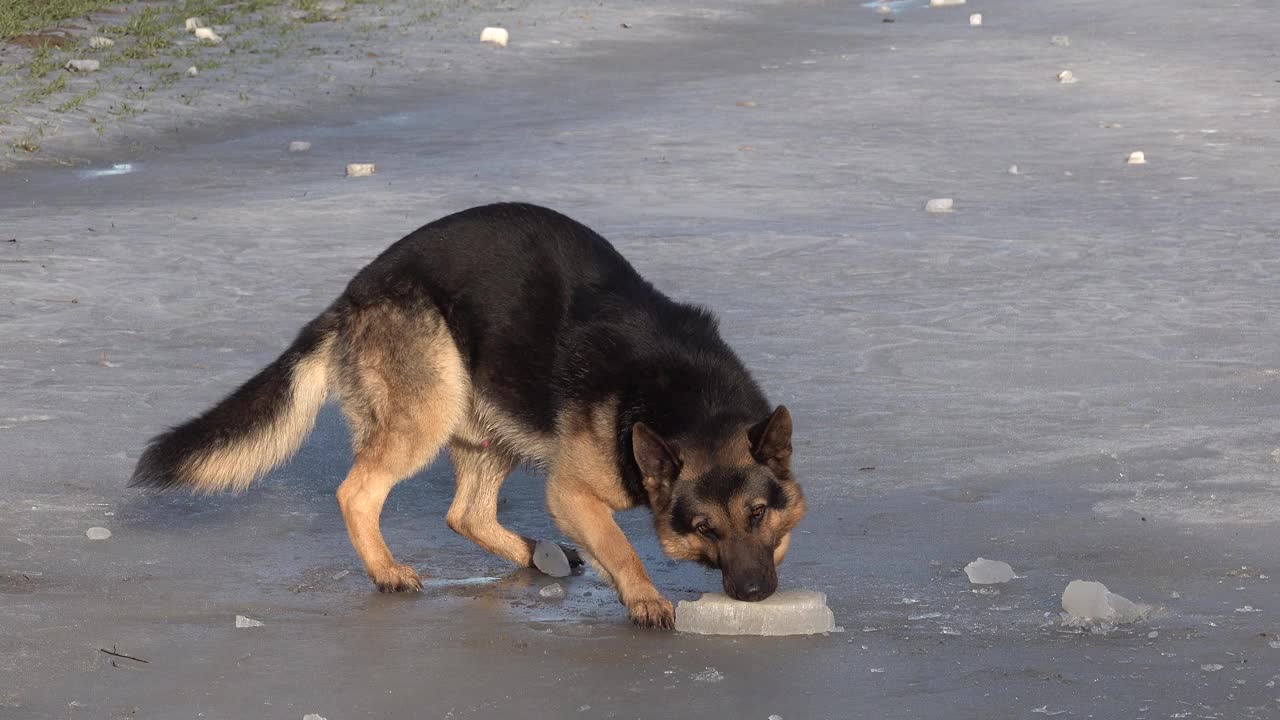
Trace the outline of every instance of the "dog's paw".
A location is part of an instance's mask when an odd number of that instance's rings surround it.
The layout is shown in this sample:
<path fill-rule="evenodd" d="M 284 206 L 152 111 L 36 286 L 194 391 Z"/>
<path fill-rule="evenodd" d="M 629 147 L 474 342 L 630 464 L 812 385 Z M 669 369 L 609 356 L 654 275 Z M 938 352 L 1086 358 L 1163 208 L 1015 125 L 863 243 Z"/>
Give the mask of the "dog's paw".
<path fill-rule="evenodd" d="M 673 629 L 675 625 L 675 616 L 673 604 L 660 596 L 655 598 L 634 601 L 627 605 L 628 613 L 633 624 L 638 627 L 648 629 L 661 629 L 666 630 Z"/>
<path fill-rule="evenodd" d="M 422 590 L 422 583 L 419 574 L 412 568 L 405 564 L 395 563 L 383 570 L 369 575 L 380 592 L 388 593 L 393 592 L 418 591 Z"/>
<path fill-rule="evenodd" d="M 578 549 L 572 546 L 561 544 L 559 546 L 565 554 L 571 568 L 579 568 L 585 566 L 585 562 Z"/>

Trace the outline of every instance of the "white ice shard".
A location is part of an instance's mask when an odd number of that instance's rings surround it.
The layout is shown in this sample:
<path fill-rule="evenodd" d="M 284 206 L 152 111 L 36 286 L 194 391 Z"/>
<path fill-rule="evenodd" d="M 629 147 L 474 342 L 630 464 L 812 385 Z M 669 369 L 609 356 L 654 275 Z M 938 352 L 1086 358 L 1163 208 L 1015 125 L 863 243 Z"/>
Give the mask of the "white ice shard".
<path fill-rule="evenodd" d="M 825 592 L 794 590 L 779 592 L 760 602 L 746 602 L 734 600 L 721 593 L 706 593 L 698 601 L 680 601 L 676 608 L 676 629 L 681 632 L 716 635 L 800 635 L 843 631 L 835 625 L 833 613 L 827 606 Z"/>
<path fill-rule="evenodd" d="M 1108 590 L 1106 586 L 1099 582 L 1080 580 L 1073 580 L 1067 586 L 1062 597 L 1062 606 L 1065 613 L 1063 620 L 1064 624 L 1074 626 L 1128 623 L 1144 619 L 1151 613 L 1151 606 L 1133 602 Z"/>
<path fill-rule="evenodd" d="M 505 28 L 491 27 L 487 27 L 482 30 L 480 41 L 492 44 L 505 48 L 509 40 L 509 32 Z"/>
<path fill-rule="evenodd" d="M 350 163 L 346 165 L 346 177 L 363 177 L 372 176 L 376 171 L 376 166 L 372 163 Z"/>
<path fill-rule="evenodd" d="M 261 627 L 265 623 L 242 615 L 237 615 L 235 619 L 235 627 L 238 628 Z"/>
<path fill-rule="evenodd" d="M 556 543 L 545 540 L 539 540 L 535 546 L 533 557 L 534 564 L 537 569 L 552 577 L 567 577 L 571 572 L 570 564 L 562 548 Z"/>
<path fill-rule="evenodd" d="M 565 589 L 558 583 L 553 583 L 543 587 L 539 591 L 539 595 L 544 598 L 553 599 L 559 599 L 565 597 Z"/>
<path fill-rule="evenodd" d="M 965 566 L 964 570 L 971 583 L 980 585 L 1004 583 L 1017 577 L 1009 563 L 979 557 Z"/>
<path fill-rule="evenodd" d="M 939 213 L 952 211 L 954 206 L 953 198 L 935 198 L 928 201 L 925 208 L 927 212 Z"/>

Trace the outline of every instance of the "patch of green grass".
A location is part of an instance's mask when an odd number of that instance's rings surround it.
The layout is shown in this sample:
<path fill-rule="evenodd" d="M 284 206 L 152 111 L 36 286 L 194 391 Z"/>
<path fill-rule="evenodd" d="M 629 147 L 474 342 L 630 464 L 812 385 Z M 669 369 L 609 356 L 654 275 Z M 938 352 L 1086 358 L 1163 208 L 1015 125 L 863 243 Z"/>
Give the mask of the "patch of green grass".
<path fill-rule="evenodd" d="M 67 84 L 67 77 L 65 73 L 59 73 L 51 83 L 38 86 L 23 94 L 23 100 L 27 102 L 35 102 L 46 98 L 65 89 Z"/>
<path fill-rule="evenodd" d="M 121 56 L 127 59 L 141 59 L 154 57 L 173 44 L 172 37 L 178 32 L 174 25 L 174 16 L 154 6 L 146 6 L 139 12 L 133 14 L 122 28 L 120 33 L 132 38 L 133 42 L 122 50 Z"/>
<path fill-rule="evenodd" d="M 59 67 L 59 57 L 56 52 L 46 47 L 37 48 L 27 66 L 28 78 L 33 81 L 39 81 Z"/>
<path fill-rule="evenodd" d="M 75 95 L 63 103 L 54 108 L 54 112 L 65 113 L 81 108 L 85 102 L 91 99 L 99 93 L 101 86 L 99 85 L 91 89 Z"/>
<path fill-rule="evenodd" d="M 38 30 L 56 25 L 60 21 L 84 15 L 112 4 L 116 4 L 116 0 L 3 0 L 0 4 L 0 39 L 6 39 L 13 36 Z"/>

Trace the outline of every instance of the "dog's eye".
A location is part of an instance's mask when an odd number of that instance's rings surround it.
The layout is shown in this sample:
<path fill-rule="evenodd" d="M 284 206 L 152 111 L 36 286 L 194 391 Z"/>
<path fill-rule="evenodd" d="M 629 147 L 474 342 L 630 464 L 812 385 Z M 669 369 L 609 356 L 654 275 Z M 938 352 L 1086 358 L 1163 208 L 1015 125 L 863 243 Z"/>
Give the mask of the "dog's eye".
<path fill-rule="evenodd" d="M 708 538 L 714 539 L 715 535 L 714 530 L 705 522 L 700 522 L 695 526 L 695 530 L 700 534 Z"/>
<path fill-rule="evenodd" d="M 752 508 L 750 517 L 752 526 L 757 525 L 761 521 L 768 509 L 766 505 L 757 505 Z"/>

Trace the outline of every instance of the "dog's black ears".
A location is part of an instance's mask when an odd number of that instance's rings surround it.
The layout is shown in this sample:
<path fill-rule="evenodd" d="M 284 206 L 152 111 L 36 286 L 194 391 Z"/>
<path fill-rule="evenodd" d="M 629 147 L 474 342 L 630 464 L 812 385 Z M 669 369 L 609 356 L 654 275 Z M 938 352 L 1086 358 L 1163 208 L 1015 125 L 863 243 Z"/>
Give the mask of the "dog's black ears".
<path fill-rule="evenodd" d="M 779 405 L 766 419 L 748 429 L 752 455 L 757 461 L 769 467 L 782 479 L 789 476 L 789 462 L 792 452 L 792 418 L 786 406 Z"/>
<path fill-rule="evenodd" d="M 632 449 L 653 507 L 660 507 L 669 495 L 670 488 L 679 473 L 682 464 L 677 452 L 655 432 L 642 422 L 636 422 L 632 429 Z"/>

